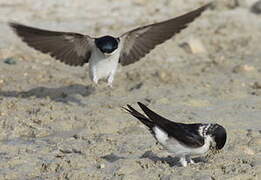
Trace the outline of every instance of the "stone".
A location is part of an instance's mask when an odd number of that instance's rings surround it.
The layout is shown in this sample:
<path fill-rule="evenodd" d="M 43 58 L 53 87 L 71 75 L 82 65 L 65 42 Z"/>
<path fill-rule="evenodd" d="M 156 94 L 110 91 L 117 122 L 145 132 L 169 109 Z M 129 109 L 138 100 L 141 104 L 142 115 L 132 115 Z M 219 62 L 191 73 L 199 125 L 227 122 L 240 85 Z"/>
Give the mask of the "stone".
<path fill-rule="evenodd" d="M 244 65 L 238 65 L 233 68 L 233 72 L 235 73 L 246 72 L 254 71 L 256 69 L 254 67 L 246 64 Z"/>
<path fill-rule="evenodd" d="M 195 38 L 191 38 L 186 42 L 182 43 L 180 46 L 183 48 L 189 53 L 195 54 L 206 53 L 206 50 L 200 39 Z"/>
<path fill-rule="evenodd" d="M 254 155 L 255 153 L 255 151 L 250 148 L 246 146 L 240 146 L 240 150 L 246 154 L 249 155 Z"/>
<path fill-rule="evenodd" d="M 261 0 L 258 0 L 258 1 L 254 3 L 251 7 L 251 12 L 255 13 L 256 14 L 261 14 Z"/>
<path fill-rule="evenodd" d="M 4 58 L 4 63 L 10 65 L 15 65 L 16 64 L 16 60 L 12 58 L 6 58 L 5 60 Z"/>

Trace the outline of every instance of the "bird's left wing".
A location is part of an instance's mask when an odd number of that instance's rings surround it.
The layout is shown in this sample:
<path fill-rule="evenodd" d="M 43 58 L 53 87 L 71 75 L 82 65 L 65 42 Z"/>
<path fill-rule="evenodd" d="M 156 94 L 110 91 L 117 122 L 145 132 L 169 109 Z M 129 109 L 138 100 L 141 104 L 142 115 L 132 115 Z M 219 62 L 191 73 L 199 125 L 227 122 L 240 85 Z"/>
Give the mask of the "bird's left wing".
<path fill-rule="evenodd" d="M 144 112 L 155 124 L 157 126 L 166 132 L 170 138 L 172 137 L 176 139 L 180 142 L 189 147 L 191 147 L 195 148 L 200 147 L 203 145 L 204 145 L 204 138 L 201 136 L 200 136 L 198 132 L 194 130 L 191 130 L 191 126 L 186 124 L 181 123 L 177 123 L 169 120 L 159 115 L 153 111 L 151 110 L 143 104 L 139 102 L 138 103 L 138 104 Z"/>

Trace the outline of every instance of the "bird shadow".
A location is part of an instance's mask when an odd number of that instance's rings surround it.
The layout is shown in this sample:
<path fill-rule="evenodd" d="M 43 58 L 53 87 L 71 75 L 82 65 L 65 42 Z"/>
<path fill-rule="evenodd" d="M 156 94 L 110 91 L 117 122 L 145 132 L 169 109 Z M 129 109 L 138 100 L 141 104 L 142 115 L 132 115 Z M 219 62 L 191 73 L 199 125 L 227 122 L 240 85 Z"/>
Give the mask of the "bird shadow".
<path fill-rule="evenodd" d="M 75 84 L 71 85 L 55 88 L 39 87 L 33 88 L 27 91 L 20 91 L 22 92 L 14 91 L 0 91 L 0 96 L 5 97 L 12 97 L 27 98 L 31 97 L 42 98 L 46 98 L 48 97 L 53 100 L 59 102 L 67 103 L 70 102 L 76 103 L 80 105 L 85 105 L 79 99 L 73 96 L 74 95 L 78 94 L 84 97 L 88 96 L 94 92 L 95 90 L 94 86 L 88 85 L 90 86 L 86 86 L 79 84 Z"/>
<path fill-rule="evenodd" d="M 179 161 L 179 158 L 177 157 L 173 157 L 169 156 L 165 157 L 159 157 L 156 155 L 151 151 L 146 151 L 143 155 L 138 158 L 142 159 L 147 158 L 153 161 L 154 162 L 158 162 L 158 161 L 162 162 L 166 162 L 171 167 L 182 167 L 182 166 Z M 126 159 L 126 157 L 116 155 L 112 153 L 107 155 L 100 157 L 111 163 L 115 162 L 121 159 Z M 207 162 L 207 160 L 201 157 L 196 157 L 198 158 L 193 158 L 193 161 L 196 163 L 205 162 L 203 163 Z"/>
<path fill-rule="evenodd" d="M 112 163 L 121 159 L 126 159 L 126 158 L 122 156 L 118 156 L 113 153 L 100 157 L 103 159 L 104 159 L 109 162 Z"/>
<path fill-rule="evenodd" d="M 155 162 L 159 161 L 162 162 L 166 162 L 170 167 L 179 166 L 177 167 L 182 167 L 182 166 L 179 161 L 180 159 L 177 157 L 168 156 L 166 157 L 159 157 L 151 151 L 147 151 L 139 158 L 147 158 Z M 196 157 L 198 158 L 193 158 L 193 160 L 195 163 L 206 162 L 206 160 L 205 159 L 201 157 Z"/>

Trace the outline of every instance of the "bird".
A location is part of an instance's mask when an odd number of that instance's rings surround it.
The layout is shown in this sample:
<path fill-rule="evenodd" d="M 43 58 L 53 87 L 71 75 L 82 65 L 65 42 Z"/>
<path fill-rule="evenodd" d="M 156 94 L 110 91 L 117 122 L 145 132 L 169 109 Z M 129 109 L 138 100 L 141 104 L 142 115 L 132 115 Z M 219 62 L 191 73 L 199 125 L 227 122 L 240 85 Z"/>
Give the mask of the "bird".
<path fill-rule="evenodd" d="M 194 164 L 194 162 L 191 158 L 191 156 L 202 155 L 210 151 L 214 153 L 219 152 L 224 146 L 226 142 L 227 136 L 226 131 L 224 127 L 218 124 L 214 123 L 198 123 L 188 124 L 175 122 L 167 119 L 163 117 L 156 113 L 140 102 L 138 102 L 139 107 L 142 109 L 146 116 L 137 111 L 133 107 L 128 104 L 127 107 L 123 107 L 123 109 L 136 118 L 146 126 L 147 126 L 150 132 L 155 139 L 166 149 L 171 153 L 178 157 L 180 162 L 181 166 L 186 167 L 189 163 Z"/>
<path fill-rule="evenodd" d="M 69 32 L 61 32 L 42 29 L 25 25 L 15 22 L 9 22 L 8 24 L 21 39 L 24 42 L 29 46 L 43 53 L 46 53 L 55 59 L 72 66 L 82 66 L 87 63 L 89 63 L 89 77 L 96 85 L 100 79 L 105 79 L 108 85 L 112 87 L 112 82 L 113 82 L 117 67 L 119 63 L 124 66 L 134 63 L 147 55 L 153 49 L 158 45 L 161 44 L 172 37 L 183 29 L 185 29 L 189 23 L 193 22 L 196 18 L 200 16 L 202 12 L 208 8 L 211 4 L 207 4 L 195 10 L 174 18 L 160 22 L 139 27 L 124 33 L 117 37 L 109 35 L 98 37 L 92 37 L 88 35 L 84 35 L 79 33 Z"/>

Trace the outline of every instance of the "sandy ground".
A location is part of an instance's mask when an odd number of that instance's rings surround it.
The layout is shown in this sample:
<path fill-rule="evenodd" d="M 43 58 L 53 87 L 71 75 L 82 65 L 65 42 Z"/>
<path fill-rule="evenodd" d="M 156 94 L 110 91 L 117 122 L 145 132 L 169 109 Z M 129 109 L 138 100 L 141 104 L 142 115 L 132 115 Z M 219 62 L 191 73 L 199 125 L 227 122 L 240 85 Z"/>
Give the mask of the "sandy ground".
<path fill-rule="evenodd" d="M 200 6 L 207 1 L 181 0 L 99 0 L 91 1 L 47 0 L 43 1 L 27 0 L 0 0 L 0 103 L 0 179 L 97 179 L 134 180 L 138 179 L 185 180 L 196 179 L 200 180 L 221 179 L 261 179 L 261 48 L 260 44 L 261 34 L 261 16 L 251 12 L 250 7 L 255 0 L 224 1 L 219 0 L 212 9 L 208 10 L 185 30 L 174 38 L 155 49 L 152 53 L 133 65 L 119 68 L 112 89 L 102 82 L 98 86 L 94 86 L 88 77 L 87 67 L 69 67 L 29 48 L 16 37 L 6 25 L 6 21 L 15 21 L 48 29 L 79 32 L 97 36 L 107 33 L 117 35 L 131 28 L 176 16 Z M 185 168 L 179 166 L 176 158 L 165 151 L 156 142 L 142 124 L 126 113 L 120 107 L 130 104 L 137 108 L 136 101 L 141 101 L 160 114 L 175 121 L 191 123 L 196 122 L 215 122 L 224 126 L 228 133 L 228 141 L 222 152 L 211 158 L 195 157 L 196 163 Z M 9 58 L 9 65 L 5 62 Z"/>

